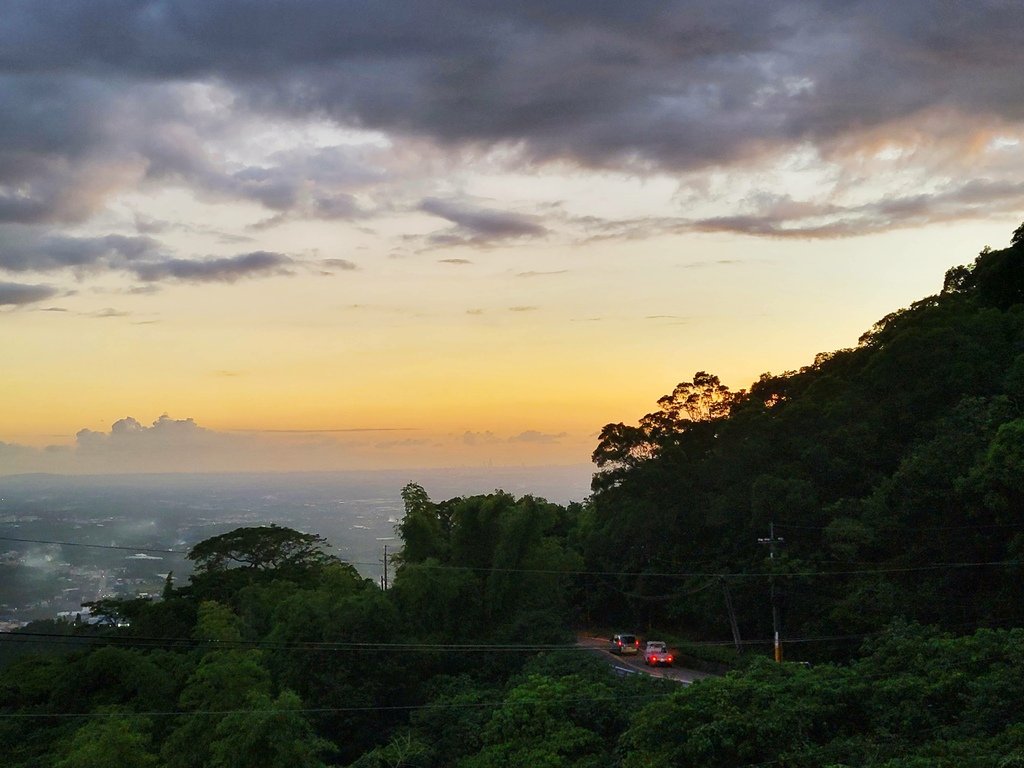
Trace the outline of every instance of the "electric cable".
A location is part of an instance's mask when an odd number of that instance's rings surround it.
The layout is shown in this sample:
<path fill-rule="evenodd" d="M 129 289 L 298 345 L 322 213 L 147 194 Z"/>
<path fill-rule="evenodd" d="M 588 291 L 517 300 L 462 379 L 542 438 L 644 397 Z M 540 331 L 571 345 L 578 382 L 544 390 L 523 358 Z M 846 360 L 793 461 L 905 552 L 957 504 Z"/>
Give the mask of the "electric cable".
<path fill-rule="evenodd" d="M 511 699 L 502 701 L 423 704 L 413 705 L 369 705 L 346 707 L 334 707 L 274 709 L 192 710 L 145 711 L 137 712 L 126 711 L 73 713 L 68 712 L 48 713 L 0 713 L 0 718 L 12 719 L 33 718 L 90 718 L 191 716 L 197 715 L 222 716 L 241 714 L 257 715 L 261 714 L 272 715 L 287 713 L 319 714 L 345 712 L 372 712 L 491 708 L 502 707 L 511 704 L 519 706 L 541 706 L 598 703 L 608 703 L 612 704 L 626 700 L 653 700 L 668 697 L 673 691 L 658 693 L 632 694 L 595 697 L 527 699 Z"/>
<path fill-rule="evenodd" d="M 156 637 L 150 636 L 80 635 L 42 632 L 2 631 L 0 635 L 0 642 L 31 642 L 87 645 L 106 644 L 121 647 L 156 648 L 205 648 L 209 650 L 233 650 L 240 649 L 326 652 L 331 651 L 355 651 L 481 652 L 604 651 L 604 648 L 576 644 L 537 643 L 529 644 L 495 643 L 432 643 L 357 641 L 283 641 L 261 640 L 205 640 L 193 638 Z M 887 628 L 870 632 L 824 635 L 783 636 L 783 644 L 807 644 L 811 643 L 862 640 L 885 636 L 892 633 Z M 998 618 L 950 625 L 948 629 L 969 627 L 981 629 L 1016 620 L 1012 618 Z M 734 639 L 685 641 L 680 645 L 704 647 L 733 646 L 737 643 Z M 748 646 L 771 645 L 774 638 L 740 640 L 740 644 Z"/>
<path fill-rule="evenodd" d="M 919 572 L 947 568 L 961 568 L 991 566 L 996 567 L 1024 567 L 1023 561 L 1011 560 L 1007 561 L 990 561 L 933 563 L 928 565 L 836 570 L 810 570 L 786 572 L 760 571 L 726 573 L 711 571 L 672 572 L 664 571 L 613 571 L 529 568 L 514 568 L 487 566 L 473 566 L 415 563 L 406 565 L 425 570 L 456 570 L 498 573 L 520 573 L 546 575 L 639 577 L 680 579 L 687 578 L 727 578 L 734 579 L 775 577 L 779 578 Z M 188 554 L 184 551 L 113 545 L 106 545 L 49 540 L 17 538 L 0 536 L 0 540 L 28 543 L 34 543 L 142 552 L 148 551 L 172 554 Z M 379 562 L 341 561 L 349 565 L 379 565 Z"/>

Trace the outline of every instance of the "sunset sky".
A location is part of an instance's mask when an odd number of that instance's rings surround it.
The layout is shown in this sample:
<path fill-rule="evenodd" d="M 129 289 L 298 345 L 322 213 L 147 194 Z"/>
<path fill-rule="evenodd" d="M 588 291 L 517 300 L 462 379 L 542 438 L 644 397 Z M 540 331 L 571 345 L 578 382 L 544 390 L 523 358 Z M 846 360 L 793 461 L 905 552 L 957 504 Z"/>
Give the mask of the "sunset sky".
<path fill-rule="evenodd" d="M 970 261 L 983 246 L 1004 247 L 1024 214 L 1024 5 L 1017 0 L 844 2 L 377 0 L 167 0 L 0 0 L 0 473 L 333 469 L 586 463 L 605 422 L 637 420 L 677 383 L 709 370 L 733 388 L 810 363 L 816 353 L 848 347 L 882 315 L 939 290 L 946 268 Z"/>

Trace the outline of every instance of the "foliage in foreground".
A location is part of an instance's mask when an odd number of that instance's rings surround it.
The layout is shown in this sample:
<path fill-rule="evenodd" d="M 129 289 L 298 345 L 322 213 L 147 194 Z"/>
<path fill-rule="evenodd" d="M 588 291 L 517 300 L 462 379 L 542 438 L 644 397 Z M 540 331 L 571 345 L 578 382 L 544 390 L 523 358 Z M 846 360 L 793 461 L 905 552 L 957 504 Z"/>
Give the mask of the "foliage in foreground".
<path fill-rule="evenodd" d="M 764 660 L 745 671 L 679 691 L 639 712 L 618 743 L 624 768 L 648 766 L 701 766 L 705 768 L 732 768 L 751 764 L 776 763 L 794 768 L 857 766 L 885 768 L 988 768 L 1024 764 L 1024 705 L 1018 691 L 1024 682 L 1024 631 L 980 631 L 972 636 L 957 638 L 913 626 L 899 628 L 866 646 L 864 655 L 848 666 L 824 665 L 812 668 Z"/>
<path fill-rule="evenodd" d="M 329 686 L 303 698 L 284 684 L 303 680 L 276 673 L 273 659 L 301 652 L 245 644 L 245 623 L 227 606 L 205 602 L 199 609 L 196 635 L 210 644 L 182 650 L 105 646 L 80 654 L 23 659 L 0 673 L 0 733 L 6 764 L 102 768 L 130 765 L 151 768 L 350 765 L 354 768 L 491 768 L 548 766 L 552 768 L 738 767 L 768 763 L 798 768 L 924 768 L 1003 768 L 1024 763 L 1024 630 L 984 630 L 959 638 L 915 625 L 897 625 L 865 646 L 853 662 L 809 667 L 760 659 L 745 670 L 685 687 L 645 676 L 615 677 L 603 660 L 578 650 L 539 653 L 508 676 L 483 674 L 472 665 L 448 673 L 407 663 L 401 688 L 381 667 L 366 666 L 357 654 L 340 653 L 315 674 L 335 677 L 346 698 L 341 702 Z"/>

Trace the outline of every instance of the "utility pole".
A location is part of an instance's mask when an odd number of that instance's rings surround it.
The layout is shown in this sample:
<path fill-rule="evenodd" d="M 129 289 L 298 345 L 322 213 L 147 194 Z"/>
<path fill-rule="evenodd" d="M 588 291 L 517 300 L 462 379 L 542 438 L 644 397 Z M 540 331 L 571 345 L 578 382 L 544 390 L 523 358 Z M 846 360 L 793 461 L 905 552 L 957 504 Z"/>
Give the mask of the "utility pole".
<path fill-rule="evenodd" d="M 774 658 L 776 662 L 782 662 L 782 650 L 780 638 L 780 628 L 779 613 L 776 598 L 775 577 L 773 568 L 770 574 L 770 598 L 772 610 L 774 641 Z M 759 538 L 757 543 L 769 545 L 769 556 L 771 561 L 774 561 L 776 543 L 783 543 L 784 539 L 776 537 L 774 533 L 774 524 L 773 520 L 770 524 L 769 538 Z"/>
<path fill-rule="evenodd" d="M 380 580 L 380 586 L 383 591 L 387 591 L 390 587 L 389 574 L 389 567 L 390 561 L 387 542 L 395 539 L 395 537 L 379 537 L 375 539 L 383 544 L 383 556 L 381 561 L 382 567 L 382 572 Z"/>
<path fill-rule="evenodd" d="M 740 654 L 742 643 L 730 591 L 726 579 L 720 576 L 722 586 L 724 591 L 726 605 L 729 617 L 730 625 L 733 636 L 736 651 Z"/>

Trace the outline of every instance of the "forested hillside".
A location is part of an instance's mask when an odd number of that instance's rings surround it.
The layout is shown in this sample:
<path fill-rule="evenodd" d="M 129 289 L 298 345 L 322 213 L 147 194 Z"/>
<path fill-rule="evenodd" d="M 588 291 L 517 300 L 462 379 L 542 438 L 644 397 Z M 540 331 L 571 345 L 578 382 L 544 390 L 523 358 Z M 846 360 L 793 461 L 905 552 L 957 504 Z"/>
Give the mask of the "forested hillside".
<path fill-rule="evenodd" d="M 853 348 L 820 355 L 801 371 L 764 375 L 746 391 L 730 392 L 712 375 L 700 373 L 665 397 L 638 425 L 608 424 L 593 457 L 598 466 L 592 502 L 580 527 L 587 570 L 623 574 L 591 581 L 592 609 L 626 620 L 672 626 L 705 639 L 730 637 L 723 586 L 730 590 L 743 639 L 771 637 L 768 574 L 774 574 L 785 636 L 800 638 L 871 633 L 898 616 L 962 632 L 978 626 L 1021 625 L 1024 609 L 1018 597 L 1024 544 L 1024 224 L 1007 250 L 984 250 L 972 265 L 948 270 L 942 291 L 881 319 Z M 777 538 L 775 558 L 767 558 L 772 527 Z M 799 651 L 821 655 L 822 643 Z"/>
<path fill-rule="evenodd" d="M 941 293 L 881 319 L 854 348 L 820 356 L 800 371 L 764 376 L 747 390 L 733 393 L 707 372 L 681 384 L 637 425 L 609 424 L 600 433 L 592 498 L 566 507 L 502 492 L 433 502 L 416 483 L 402 489 L 406 515 L 396 527 L 404 543 L 388 590 L 363 578 L 317 535 L 274 526 L 237 529 L 197 544 L 188 555 L 197 568 L 186 584 L 168 579 L 161 600 L 104 600 L 91 607 L 118 623 L 102 628 L 44 621 L 0 641 L 0 747 L 4 766 L 222 768 L 353 766 L 358 768 L 692 766 L 1007 766 L 1024 764 L 1024 735 L 1021 583 L 1024 535 L 1024 225 L 1008 250 L 984 251 L 972 265 L 949 270 Z M 616 628 L 673 637 L 697 652 L 735 641 L 728 605 L 745 652 L 730 675 L 684 688 L 648 677 L 615 678 L 601 659 L 574 646 L 574 628 Z M 774 587 L 787 659 L 813 659 L 815 666 L 768 662 Z"/>

